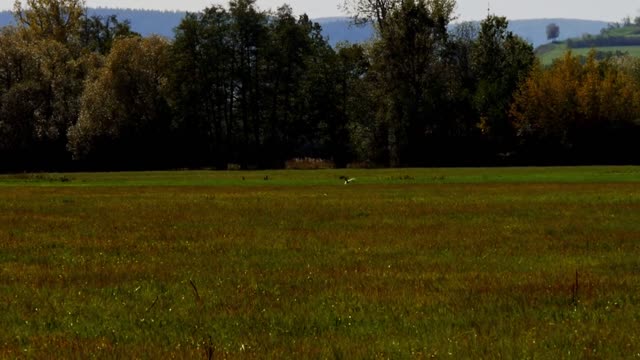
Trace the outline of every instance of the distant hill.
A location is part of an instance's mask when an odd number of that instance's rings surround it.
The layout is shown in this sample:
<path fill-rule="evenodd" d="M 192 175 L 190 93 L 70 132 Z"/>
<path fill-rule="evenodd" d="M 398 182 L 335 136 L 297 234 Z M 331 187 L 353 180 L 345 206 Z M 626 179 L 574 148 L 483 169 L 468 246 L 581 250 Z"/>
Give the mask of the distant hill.
<path fill-rule="evenodd" d="M 163 36 L 169 38 L 173 38 L 174 34 L 173 29 L 178 26 L 181 21 L 187 12 L 173 11 L 145 10 L 135 9 L 91 8 L 88 11 L 91 16 L 95 15 L 104 16 L 117 15 L 119 20 L 130 20 L 133 30 L 145 36 L 154 34 Z M 14 20 L 12 13 L 8 11 L 2 11 L 0 14 L 0 27 L 13 24 Z"/>
<path fill-rule="evenodd" d="M 329 43 L 333 46 L 340 42 L 361 43 L 370 40 L 374 35 L 374 30 L 371 24 L 360 26 L 353 25 L 349 18 L 343 17 L 337 17 L 333 18 L 325 18 L 313 19 L 322 26 L 324 36 L 328 38 Z"/>
<path fill-rule="evenodd" d="M 118 19 L 123 20 L 129 20 L 133 30 L 145 36 L 155 34 L 170 38 L 174 38 L 174 30 L 180 23 L 187 12 L 129 9 L 94 8 L 89 10 L 90 15 L 97 15 L 105 17 L 112 15 L 117 15 Z"/>
<path fill-rule="evenodd" d="M 562 19 L 533 19 L 531 20 L 516 20 L 510 21 L 510 30 L 532 43 L 536 47 L 546 43 L 546 26 L 553 21 L 560 26 L 560 40 L 582 36 L 584 34 L 597 34 L 609 24 L 605 22 L 584 20 Z M 94 8 L 89 10 L 90 14 L 105 16 L 115 14 L 120 20 L 130 19 L 134 31 L 138 32 L 145 36 L 152 34 L 156 34 L 170 38 L 174 36 L 173 29 L 178 26 L 185 14 L 184 12 L 127 9 Z M 348 18 L 344 17 L 314 19 L 322 25 L 324 34 L 332 45 L 344 41 L 355 43 L 367 41 L 372 37 L 374 32 L 371 25 L 363 26 L 353 26 Z M 13 17 L 9 11 L 0 12 L 0 27 L 13 22 Z"/>
<path fill-rule="evenodd" d="M 532 19 L 530 20 L 516 20 L 510 21 L 509 29 L 531 43 L 536 47 L 551 42 L 547 40 L 546 31 L 546 26 L 551 23 L 557 24 L 560 29 L 560 37 L 556 40 L 561 41 L 569 38 L 580 37 L 585 34 L 599 34 L 602 30 L 608 26 L 608 22 L 590 20 L 568 19 Z"/>
<path fill-rule="evenodd" d="M 530 42 L 535 48 L 549 42 L 546 37 L 546 26 L 551 23 L 556 23 L 560 28 L 560 36 L 558 40 L 563 40 L 588 34 L 599 34 L 602 29 L 607 27 L 608 23 L 600 21 L 569 19 L 533 19 L 529 20 L 514 20 L 510 21 L 509 30 Z M 329 18 L 325 19 L 316 19 L 323 27 L 324 32 L 332 44 L 340 41 L 361 42 L 368 40 L 373 36 L 373 30 L 371 26 L 358 27 L 351 24 L 348 18 Z"/>
<path fill-rule="evenodd" d="M 2 11 L 1 13 L 0 11 L 0 27 L 3 26 L 5 26 L 13 23 L 13 16 L 11 12 L 6 11 Z"/>

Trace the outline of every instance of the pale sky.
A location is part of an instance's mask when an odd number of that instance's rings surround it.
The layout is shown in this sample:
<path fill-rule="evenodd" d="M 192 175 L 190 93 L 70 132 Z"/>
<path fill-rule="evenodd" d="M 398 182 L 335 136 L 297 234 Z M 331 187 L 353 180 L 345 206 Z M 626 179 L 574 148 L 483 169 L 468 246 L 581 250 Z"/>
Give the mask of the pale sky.
<path fill-rule="evenodd" d="M 491 13 L 514 19 L 549 18 L 569 18 L 611 21 L 619 21 L 626 16 L 636 17 L 640 15 L 640 1 L 635 0 L 496 0 L 490 0 Z M 108 7 L 131 8 L 160 9 L 198 11 L 212 4 L 227 4 L 229 1 L 213 0 L 184 0 L 180 1 L 170 0 L 86 0 L 88 7 Z M 291 5 L 296 13 L 301 13 L 305 12 L 313 18 L 339 16 L 345 15 L 337 7 L 343 0 L 257 0 L 258 6 L 262 9 L 274 9 L 286 2 Z M 458 0 L 456 13 L 461 20 L 479 20 L 486 16 L 489 2 L 484 0 Z M 0 0 L 0 9 L 11 9 L 14 0 Z"/>

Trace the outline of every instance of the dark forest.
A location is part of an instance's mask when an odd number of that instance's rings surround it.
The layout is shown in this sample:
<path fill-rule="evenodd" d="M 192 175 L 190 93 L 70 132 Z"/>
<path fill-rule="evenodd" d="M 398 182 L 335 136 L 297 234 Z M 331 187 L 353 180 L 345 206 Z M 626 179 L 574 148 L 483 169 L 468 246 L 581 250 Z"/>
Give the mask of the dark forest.
<path fill-rule="evenodd" d="M 348 0 L 345 5 L 356 23 L 373 23 L 377 35 L 370 43 L 331 45 L 322 35 L 320 25 L 284 6 L 269 12 L 259 11 L 252 0 L 234 0 L 224 7 L 215 6 L 186 15 L 175 31 L 175 39 L 135 34 L 130 23 L 113 16 L 88 16 L 83 0 L 30 0 L 14 5 L 15 24 L 0 29 L 0 172 L 35 171 L 134 170 L 190 168 L 281 168 L 294 158 L 324 159 L 337 167 L 356 166 L 384 167 L 595 164 L 625 164 L 640 163 L 640 59 L 629 57 L 602 59 L 594 53 L 585 59 L 569 54 L 546 67 L 537 61 L 531 44 L 509 31 L 507 18 L 491 15 L 479 23 L 469 23 L 451 27 L 455 0 L 383 0 L 373 6 L 363 0 Z"/>

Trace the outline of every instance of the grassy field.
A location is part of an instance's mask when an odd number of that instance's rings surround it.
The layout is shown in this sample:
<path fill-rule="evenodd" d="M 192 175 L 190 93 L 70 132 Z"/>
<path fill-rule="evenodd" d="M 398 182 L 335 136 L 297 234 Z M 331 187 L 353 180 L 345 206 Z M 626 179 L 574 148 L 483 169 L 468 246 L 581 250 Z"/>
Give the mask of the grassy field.
<path fill-rule="evenodd" d="M 585 167 L 573 168 L 452 169 L 235 172 L 176 172 L 88 174 L 26 174 L 0 176 L 0 358 L 453 358 L 640 358 L 640 167 Z M 342 174 L 358 178 L 347 187 L 337 178 Z"/>
<path fill-rule="evenodd" d="M 584 48 L 568 49 L 565 43 L 559 43 L 561 44 L 554 45 L 553 48 L 538 56 L 543 65 L 551 65 L 553 61 L 564 56 L 567 51 L 571 50 L 574 56 L 587 56 L 592 49 L 590 48 Z M 596 47 L 595 50 L 601 52 L 608 52 L 615 53 L 619 51 L 634 57 L 640 57 L 640 46 L 621 46 L 617 47 Z"/>
<path fill-rule="evenodd" d="M 636 37 L 640 36 L 640 26 L 634 25 L 626 25 L 626 26 L 618 28 L 612 28 L 607 30 L 606 32 L 608 36 L 615 37 L 625 36 L 628 37 Z"/>

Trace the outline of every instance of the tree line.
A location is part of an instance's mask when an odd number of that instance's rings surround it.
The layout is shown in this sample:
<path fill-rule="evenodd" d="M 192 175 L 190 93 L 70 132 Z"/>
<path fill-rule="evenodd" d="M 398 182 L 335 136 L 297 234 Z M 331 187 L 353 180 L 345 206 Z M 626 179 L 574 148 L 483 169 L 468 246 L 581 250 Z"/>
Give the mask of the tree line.
<path fill-rule="evenodd" d="M 574 49 L 584 48 L 605 47 L 617 47 L 640 46 L 640 37 L 634 36 L 590 36 L 584 36 L 580 39 L 567 39 L 567 47 Z"/>
<path fill-rule="evenodd" d="M 357 23 L 373 22 L 378 36 L 367 44 L 341 44 L 332 48 L 321 34 L 321 27 L 304 15 L 296 17 L 287 5 L 270 12 L 258 10 L 254 0 L 231 0 L 227 7 L 215 6 L 187 15 L 176 29 L 173 41 L 158 37 L 143 37 L 133 32 L 129 23 L 113 17 L 87 16 L 83 0 L 27 0 L 25 7 L 17 0 L 13 9 L 18 25 L 0 30 L 0 171 L 192 168 L 210 167 L 224 169 L 232 163 L 244 168 L 280 168 L 290 159 L 306 157 L 328 159 L 340 167 L 353 163 L 376 166 L 422 166 L 638 162 L 640 155 L 636 144 L 640 136 L 640 62 L 631 58 L 582 62 L 570 54 L 546 69 L 537 62 L 531 45 L 507 30 L 508 20 L 491 14 L 479 24 L 463 23 L 450 30 L 456 3 L 452 0 L 346 0 L 344 7 Z"/>

